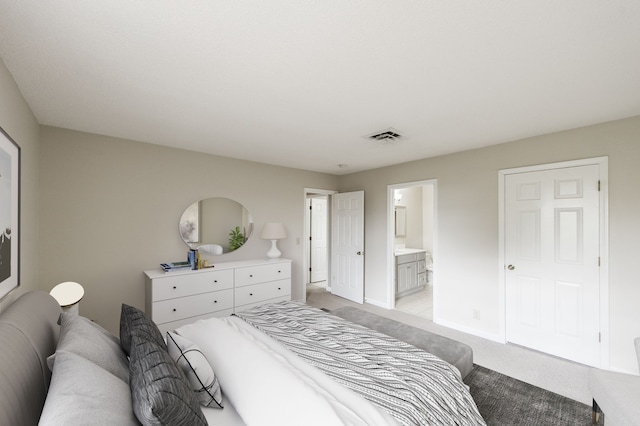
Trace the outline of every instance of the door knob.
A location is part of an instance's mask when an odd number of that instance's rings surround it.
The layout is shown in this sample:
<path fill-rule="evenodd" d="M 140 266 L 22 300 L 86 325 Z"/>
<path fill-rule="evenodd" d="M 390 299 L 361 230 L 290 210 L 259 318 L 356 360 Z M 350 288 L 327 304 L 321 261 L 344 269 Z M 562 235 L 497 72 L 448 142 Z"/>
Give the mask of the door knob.
<path fill-rule="evenodd" d="M 362 255 L 363 253 L 360 251 L 359 250 L 356 254 L 358 255 Z"/>
<path fill-rule="evenodd" d="M 510 270 L 514 270 L 515 268 L 515 266 L 511 264 L 507 266 L 507 269 Z"/>

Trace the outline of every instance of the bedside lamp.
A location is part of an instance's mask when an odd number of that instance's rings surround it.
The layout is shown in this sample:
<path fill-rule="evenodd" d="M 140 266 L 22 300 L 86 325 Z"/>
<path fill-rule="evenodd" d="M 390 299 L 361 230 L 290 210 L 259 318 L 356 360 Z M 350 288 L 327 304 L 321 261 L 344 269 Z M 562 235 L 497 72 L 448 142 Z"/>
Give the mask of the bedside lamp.
<path fill-rule="evenodd" d="M 271 259 L 277 259 L 281 254 L 277 247 L 277 240 L 287 238 L 287 233 L 285 228 L 282 223 L 266 223 L 263 228 L 261 235 L 261 239 L 270 240 L 272 244 L 270 249 L 267 253 L 267 256 Z"/>
<path fill-rule="evenodd" d="M 79 303 L 84 295 L 84 289 L 78 282 L 64 282 L 57 285 L 50 291 L 50 295 L 59 303 L 63 311 L 77 314 L 79 310 Z"/>

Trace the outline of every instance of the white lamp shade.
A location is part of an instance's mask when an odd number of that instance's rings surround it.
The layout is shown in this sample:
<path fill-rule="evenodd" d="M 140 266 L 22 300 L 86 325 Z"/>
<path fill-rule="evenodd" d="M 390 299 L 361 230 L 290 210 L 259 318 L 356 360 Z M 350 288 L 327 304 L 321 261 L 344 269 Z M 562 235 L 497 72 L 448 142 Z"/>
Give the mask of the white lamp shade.
<path fill-rule="evenodd" d="M 272 240 L 276 240 L 283 239 L 287 238 L 287 234 L 286 229 L 282 223 L 266 223 L 263 228 L 261 235 L 261 239 Z"/>
<path fill-rule="evenodd" d="M 65 312 L 78 313 L 78 304 L 84 295 L 84 288 L 78 282 L 64 282 L 57 285 L 50 291 L 50 295 L 57 301 Z"/>
<path fill-rule="evenodd" d="M 277 240 L 287 238 L 287 234 L 286 229 L 282 223 L 266 223 L 263 228 L 261 235 L 261 239 L 271 240 L 271 247 L 267 254 L 270 259 L 276 259 L 280 257 L 281 253 L 277 247 Z"/>

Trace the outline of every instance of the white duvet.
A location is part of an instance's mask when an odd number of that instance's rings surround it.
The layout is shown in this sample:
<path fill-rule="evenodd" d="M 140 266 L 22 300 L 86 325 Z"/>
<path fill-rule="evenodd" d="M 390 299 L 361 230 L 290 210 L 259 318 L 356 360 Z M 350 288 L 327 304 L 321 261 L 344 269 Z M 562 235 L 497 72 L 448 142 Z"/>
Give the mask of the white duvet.
<path fill-rule="evenodd" d="M 282 345 L 236 317 L 204 319 L 179 328 L 175 331 L 200 347 L 218 377 L 225 399 L 233 405 L 231 412 L 219 413 L 219 417 L 234 417 L 233 407 L 247 425 L 265 426 L 308 425 L 328 426 L 335 425 L 371 426 L 380 425 L 397 425 L 396 420 L 357 394 L 341 385 L 323 373 L 296 356 Z M 207 412 L 214 409 L 207 409 L 205 415 L 209 418 L 216 414 Z M 234 424 L 232 420 L 227 420 L 227 424 Z"/>

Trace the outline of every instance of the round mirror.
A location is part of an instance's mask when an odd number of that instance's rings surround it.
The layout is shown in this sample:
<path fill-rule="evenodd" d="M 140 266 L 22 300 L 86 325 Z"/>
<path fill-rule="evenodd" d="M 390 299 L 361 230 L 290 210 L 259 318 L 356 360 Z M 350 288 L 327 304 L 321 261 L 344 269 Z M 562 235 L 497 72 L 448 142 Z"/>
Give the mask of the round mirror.
<path fill-rule="evenodd" d="M 180 235 L 186 244 L 192 249 L 197 249 L 201 252 L 218 255 L 235 251 L 244 245 L 251 235 L 253 230 L 253 224 L 252 217 L 244 206 L 234 200 L 218 197 L 214 197 L 195 202 L 186 208 L 180 219 L 179 226 Z"/>

